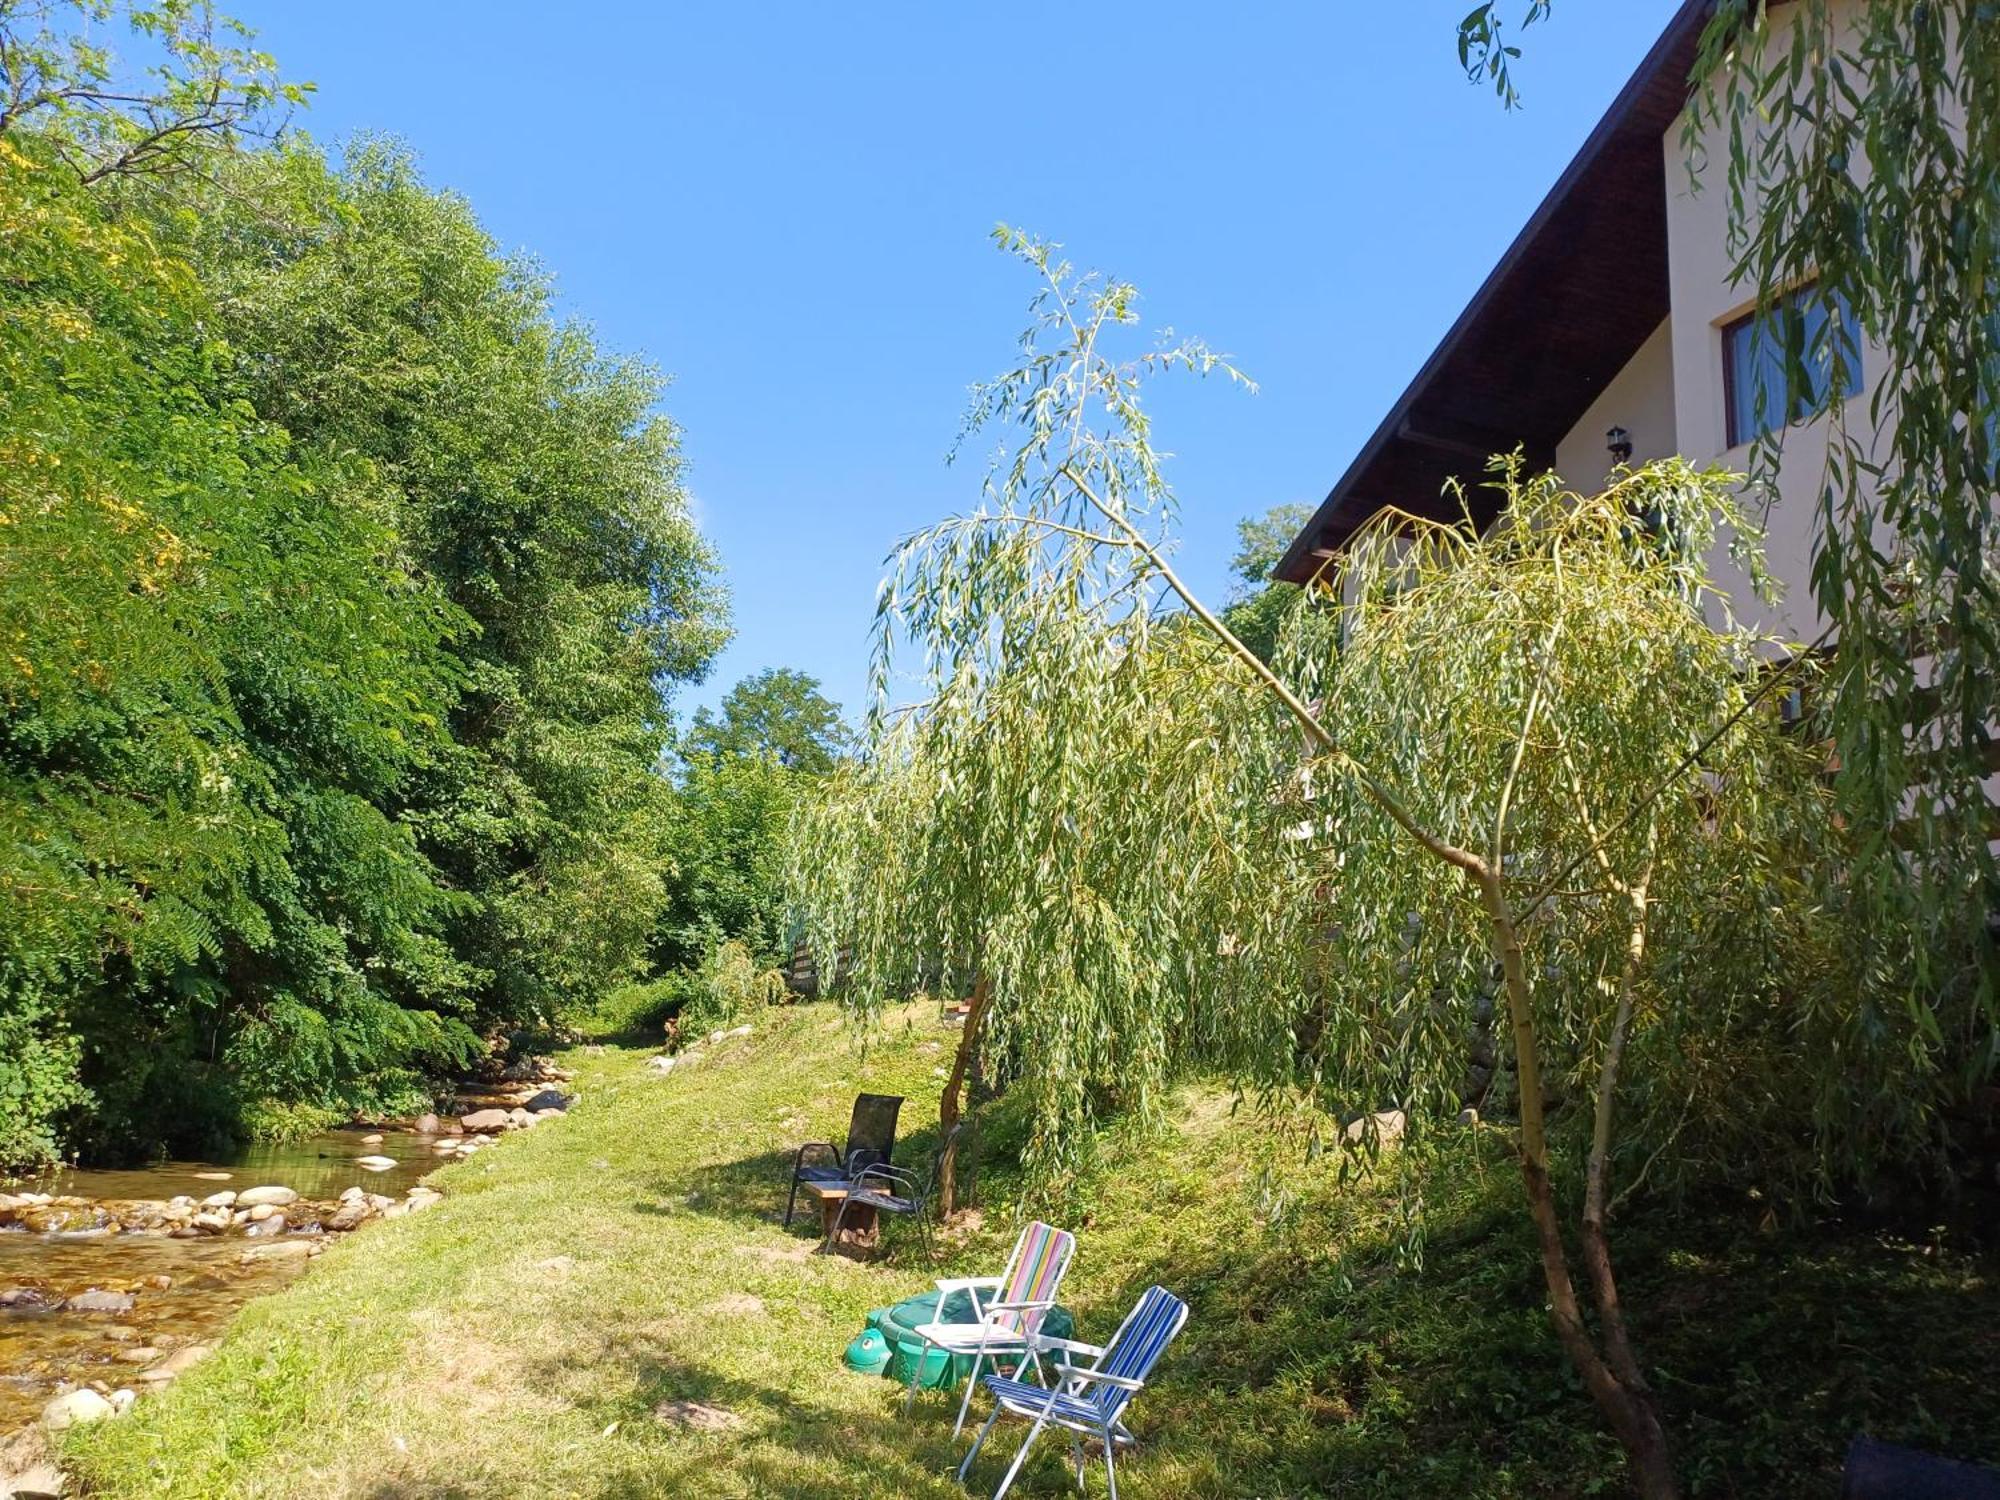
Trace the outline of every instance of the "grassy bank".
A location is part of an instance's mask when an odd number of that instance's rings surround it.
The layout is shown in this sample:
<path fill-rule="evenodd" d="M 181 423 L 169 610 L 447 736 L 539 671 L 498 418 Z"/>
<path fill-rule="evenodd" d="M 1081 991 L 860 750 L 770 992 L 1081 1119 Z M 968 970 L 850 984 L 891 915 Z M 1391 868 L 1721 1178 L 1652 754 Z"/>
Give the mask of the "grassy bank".
<path fill-rule="evenodd" d="M 930 1122 L 951 1035 L 913 1008 L 864 1051 L 827 1007 L 772 1013 L 756 1033 L 661 1081 L 644 1075 L 639 1051 L 575 1055 L 584 1100 L 570 1117 L 439 1173 L 445 1204 L 337 1244 L 295 1288 L 249 1308 L 217 1355 L 130 1417 L 81 1435 L 69 1448 L 74 1468 L 98 1495 L 326 1497 L 955 1496 L 949 1407 L 934 1395 L 906 1422 L 890 1383 L 844 1372 L 838 1355 L 869 1309 L 925 1287 L 932 1274 L 910 1248 L 872 1266 L 811 1254 L 811 1230 L 778 1226 L 784 1160 L 795 1142 L 839 1131 L 858 1085 L 908 1094 L 911 1126 Z M 1269 1141 L 1214 1091 L 1189 1090 L 1164 1133 L 1120 1135 L 1065 1211 L 1081 1242 L 1066 1294 L 1085 1338 L 1105 1337 L 1137 1291 L 1157 1279 L 1190 1299 L 1194 1317 L 1133 1416 L 1145 1446 L 1120 1473 L 1127 1496 L 1562 1496 L 1621 1492 L 1618 1457 L 1555 1353 L 1505 1159 L 1470 1143 L 1453 1188 L 1433 1197 L 1423 1272 L 1397 1269 L 1390 1194 L 1287 1172 L 1303 1196 L 1276 1226 L 1263 1219 Z M 1629 1286 L 1697 1495 L 1830 1496 L 1843 1445 L 1855 1430 L 2000 1463 L 2000 1267 L 1943 1241 L 1836 1227 L 1762 1233 L 1758 1205 L 1690 1217 L 1637 1217 L 1623 1228 Z M 1007 1150 L 1022 1128 L 1002 1104 L 988 1136 L 984 1221 L 954 1237 L 946 1261 L 995 1270 L 1012 1236 Z M 695 1432 L 657 1420 L 654 1408 L 675 1399 L 723 1407 L 741 1421 L 733 1431 Z M 1060 1447 L 1049 1444 L 1021 1493 L 1063 1494 Z M 990 1494 L 1012 1437 L 974 1476 Z"/>

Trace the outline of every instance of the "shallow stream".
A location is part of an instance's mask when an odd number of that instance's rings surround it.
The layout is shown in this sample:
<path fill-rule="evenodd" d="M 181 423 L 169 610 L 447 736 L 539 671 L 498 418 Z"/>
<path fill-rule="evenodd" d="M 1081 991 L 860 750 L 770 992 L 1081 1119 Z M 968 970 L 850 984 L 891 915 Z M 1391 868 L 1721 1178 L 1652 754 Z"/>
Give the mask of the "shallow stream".
<path fill-rule="evenodd" d="M 379 1141 L 364 1142 L 358 1127 L 282 1144 L 260 1143 L 217 1161 L 165 1161 L 134 1169 L 74 1169 L 0 1185 L 1 1191 L 93 1200 L 54 1216 L 61 1227 L 39 1232 L 16 1225 L 0 1230 L 0 1376 L 0 1437 L 27 1425 L 63 1386 L 98 1382 L 111 1389 L 146 1389 L 145 1374 L 171 1364 L 176 1352 L 211 1343 L 244 1303 L 288 1283 L 305 1269 L 305 1255 L 245 1255 L 258 1241 L 239 1232 L 183 1238 L 106 1227 L 124 1200 L 163 1201 L 266 1186 L 289 1187 L 304 1200 L 335 1201 L 348 1187 L 386 1196 L 401 1195 L 437 1164 L 432 1137 L 384 1129 Z M 63 1306 L 67 1300 L 92 1290 L 131 1297 L 130 1308 L 90 1312 Z M 357 1164 L 365 1156 L 393 1158 L 395 1165 L 375 1171 Z M 317 1222 L 266 1241 L 318 1236 Z"/>

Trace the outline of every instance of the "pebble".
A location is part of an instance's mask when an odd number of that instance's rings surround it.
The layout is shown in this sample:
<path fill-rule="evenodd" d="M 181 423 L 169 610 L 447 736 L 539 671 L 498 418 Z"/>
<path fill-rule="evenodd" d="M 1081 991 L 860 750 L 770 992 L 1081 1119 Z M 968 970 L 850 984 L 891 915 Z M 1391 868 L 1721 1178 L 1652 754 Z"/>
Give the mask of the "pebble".
<path fill-rule="evenodd" d="M 224 1190 L 211 1195 L 201 1200 L 201 1207 L 208 1208 L 233 1207 L 237 1202 L 238 1196 L 236 1192 L 228 1190 Z"/>
<path fill-rule="evenodd" d="M 241 1193 L 236 1200 L 239 1205 L 248 1208 L 266 1204 L 282 1207 L 288 1206 L 297 1200 L 298 1194 L 292 1188 L 281 1186 L 259 1186 Z"/>
<path fill-rule="evenodd" d="M 393 1158 L 377 1155 L 358 1157 L 355 1164 L 366 1170 L 378 1172 L 394 1168 L 397 1164 Z"/>

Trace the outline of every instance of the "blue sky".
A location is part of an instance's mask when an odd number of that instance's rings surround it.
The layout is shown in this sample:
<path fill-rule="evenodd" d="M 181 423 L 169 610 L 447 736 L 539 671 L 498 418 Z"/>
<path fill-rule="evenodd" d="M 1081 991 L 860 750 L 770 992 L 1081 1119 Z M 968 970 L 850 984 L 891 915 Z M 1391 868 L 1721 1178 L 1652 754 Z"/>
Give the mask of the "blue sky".
<path fill-rule="evenodd" d="M 1468 0 L 1279 5 L 684 5 L 446 0 L 236 0 L 288 75 L 320 86 L 302 125 L 322 141 L 376 129 L 409 141 L 433 183 L 465 193 L 502 247 L 535 254 L 555 276 L 564 310 L 593 324 L 607 347 L 646 356 L 674 377 L 664 406 L 682 427 L 691 494 L 731 582 L 736 634 L 707 684 L 680 697 L 681 717 L 750 672 L 780 664 L 813 672 L 852 713 L 860 707 L 875 586 L 895 538 L 976 501 L 978 465 L 943 465 L 970 384 L 1005 365 L 1032 287 L 986 238 L 996 220 L 1063 242 L 1071 258 L 1138 283 L 1147 322 L 1202 335 L 1260 383 L 1254 397 L 1218 382 L 1155 388 L 1156 425 L 1185 514 L 1184 570 L 1199 592 L 1222 597 L 1238 517 L 1324 494 L 1511 239 L 1664 25 L 1673 0 L 1565 3 L 1528 35 L 1523 111 L 1508 115 L 1457 72 L 1452 31 Z"/>

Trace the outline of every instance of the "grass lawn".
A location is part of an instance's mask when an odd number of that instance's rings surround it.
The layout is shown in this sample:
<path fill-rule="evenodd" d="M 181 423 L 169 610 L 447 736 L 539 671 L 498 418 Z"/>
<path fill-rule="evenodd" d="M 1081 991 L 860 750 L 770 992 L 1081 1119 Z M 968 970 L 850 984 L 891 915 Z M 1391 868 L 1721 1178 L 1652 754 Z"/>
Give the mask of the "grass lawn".
<path fill-rule="evenodd" d="M 757 1031 L 661 1081 L 642 1072 L 643 1052 L 612 1048 L 572 1056 L 584 1097 L 570 1116 L 437 1174 L 449 1197 L 434 1211 L 370 1228 L 333 1247 L 296 1286 L 247 1309 L 215 1356 L 127 1418 L 76 1434 L 66 1458 L 94 1495 L 326 1497 L 957 1496 L 951 1402 L 933 1394 L 905 1421 L 896 1386 L 844 1371 L 838 1356 L 869 1310 L 929 1285 L 911 1238 L 876 1265 L 811 1254 L 812 1228 L 781 1229 L 783 1166 L 796 1142 L 840 1132 L 857 1087 L 907 1094 L 906 1127 L 929 1127 L 953 1035 L 915 1006 L 863 1047 L 828 1006 L 770 1012 Z M 1536 1497 L 1623 1493 L 1619 1458 L 1553 1347 L 1512 1174 L 1498 1146 L 1467 1142 L 1461 1168 L 1431 1194 L 1423 1271 L 1397 1268 L 1392 1194 L 1291 1163 L 1217 1090 L 1188 1089 L 1162 1131 L 1116 1133 L 1062 1215 L 1081 1241 L 1065 1294 L 1085 1339 L 1105 1338 L 1137 1292 L 1157 1279 L 1192 1302 L 1193 1319 L 1131 1415 L 1144 1447 L 1119 1469 L 1128 1496 Z M 1629 1300 L 1666 1401 L 1693 1494 L 1778 1497 L 1836 1494 L 1840 1452 L 1854 1430 L 2000 1463 L 2000 1261 L 1949 1241 L 1836 1225 L 1760 1233 L 1755 1204 L 1677 1215 L 1656 1209 L 1620 1226 Z M 1013 1234 L 1009 1153 L 1024 1127 L 1001 1101 L 987 1135 L 983 1216 L 949 1237 L 940 1261 L 962 1270 L 997 1270 Z M 736 1414 L 736 1430 L 698 1433 L 656 1419 L 656 1406 L 691 1399 Z M 1075 1493 L 1051 1441 L 1015 1493 Z M 999 1432 L 974 1475 L 974 1493 L 990 1494 L 1016 1439 Z M 1273 1161 L 1298 1197 L 1276 1225 L 1263 1212 Z"/>

